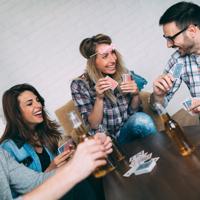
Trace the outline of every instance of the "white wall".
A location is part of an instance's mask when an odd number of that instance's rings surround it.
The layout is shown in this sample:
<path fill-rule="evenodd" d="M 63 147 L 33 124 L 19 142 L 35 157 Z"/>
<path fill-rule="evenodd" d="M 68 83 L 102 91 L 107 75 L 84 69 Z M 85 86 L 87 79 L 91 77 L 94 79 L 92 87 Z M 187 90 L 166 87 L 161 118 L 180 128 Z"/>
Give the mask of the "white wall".
<path fill-rule="evenodd" d="M 70 89 L 69 85 L 72 79 L 83 72 L 85 65 L 85 59 L 80 56 L 79 49 L 79 45 L 82 39 L 100 33 L 104 33 L 110 35 L 114 43 L 122 54 L 127 67 L 142 75 L 148 79 L 149 83 L 145 90 L 152 91 L 152 82 L 162 71 L 170 55 L 173 51 L 166 48 L 166 44 L 162 36 L 162 31 L 158 24 L 159 18 L 168 7 L 178 1 L 171 0 L 88 0 L 0 0 L 0 86 L 0 98 L 4 91 L 15 84 L 27 82 L 34 85 L 44 97 L 46 100 L 46 106 L 52 118 L 55 118 L 54 111 L 71 98 Z M 170 105 L 168 110 L 173 113 L 181 106 L 180 101 L 189 94 L 184 87 L 179 92 Z M 193 2 L 200 4 L 200 0 L 197 0 Z"/>

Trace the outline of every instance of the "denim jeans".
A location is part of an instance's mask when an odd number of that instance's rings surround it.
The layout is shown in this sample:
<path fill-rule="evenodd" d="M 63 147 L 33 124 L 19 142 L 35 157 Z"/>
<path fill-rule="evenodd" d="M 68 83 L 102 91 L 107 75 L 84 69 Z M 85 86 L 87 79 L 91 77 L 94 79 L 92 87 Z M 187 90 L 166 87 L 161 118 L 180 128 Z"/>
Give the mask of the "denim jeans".
<path fill-rule="evenodd" d="M 119 135 L 117 138 L 118 143 L 121 144 L 127 143 L 137 138 L 142 138 L 149 135 L 157 133 L 157 129 L 151 117 L 147 114 L 143 112 L 137 112 L 130 116 L 129 118 L 121 128 L 120 131 Z"/>

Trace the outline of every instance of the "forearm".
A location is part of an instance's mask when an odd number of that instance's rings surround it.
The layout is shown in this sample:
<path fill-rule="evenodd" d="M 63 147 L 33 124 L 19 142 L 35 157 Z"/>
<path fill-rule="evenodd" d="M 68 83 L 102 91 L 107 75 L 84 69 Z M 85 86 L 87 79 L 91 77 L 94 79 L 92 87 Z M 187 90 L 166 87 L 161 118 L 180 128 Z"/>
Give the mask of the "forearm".
<path fill-rule="evenodd" d="M 133 95 L 131 102 L 131 107 L 135 112 L 141 104 L 142 103 L 140 98 L 138 93 L 137 95 Z"/>
<path fill-rule="evenodd" d="M 101 141 L 96 139 L 90 139 L 92 140 L 87 140 L 83 142 L 78 145 L 73 157 L 69 162 L 56 170 L 55 175 L 50 178 L 37 188 L 22 197 L 25 200 L 32 200 L 45 199 L 52 200 L 59 199 L 73 187 L 78 183 L 85 178 L 90 174 L 98 167 L 106 164 L 105 157 L 106 157 L 105 148 Z"/>
<path fill-rule="evenodd" d="M 103 116 L 103 98 L 101 98 L 97 97 L 94 105 L 93 109 L 88 118 L 88 120 L 92 129 L 93 127 L 94 129 L 98 128 L 99 124 L 102 122 Z"/>
<path fill-rule="evenodd" d="M 44 199 L 53 200 L 61 198 L 64 194 L 68 192 L 72 187 L 80 181 L 80 179 L 77 174 L 78 173 L 73 173 L 73 169 L 70 169 L 70 166 L 65 166 L 58 169 L 57 168 L 55 175 L 50 178 L 37 188 L 23 196 L 22 200 L 29 200 Z"/>

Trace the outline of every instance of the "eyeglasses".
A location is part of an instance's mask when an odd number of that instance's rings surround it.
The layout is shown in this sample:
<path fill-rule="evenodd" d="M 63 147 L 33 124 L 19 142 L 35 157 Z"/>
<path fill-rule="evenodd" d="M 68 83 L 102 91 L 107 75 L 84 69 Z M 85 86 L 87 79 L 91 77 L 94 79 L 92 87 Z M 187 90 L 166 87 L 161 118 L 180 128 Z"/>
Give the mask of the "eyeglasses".
<path fill-rule="evenodd" d="M 167 36 L 163 35 L 164 38 L 168 41 L 174 43 L 175 38 L 182 33 L 188 29 L 188 26 L 186 27 L 174 35 L 172 36 Z"/>

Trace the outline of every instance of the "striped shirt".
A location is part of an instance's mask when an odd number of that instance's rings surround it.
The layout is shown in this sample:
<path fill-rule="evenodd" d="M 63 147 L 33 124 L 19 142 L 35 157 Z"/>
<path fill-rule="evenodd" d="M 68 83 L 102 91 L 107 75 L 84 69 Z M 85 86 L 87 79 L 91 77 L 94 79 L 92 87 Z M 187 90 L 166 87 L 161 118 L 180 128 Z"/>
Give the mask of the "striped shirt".
<path fill-rule="evenodd" d="M 187 86 L 189 90 L 192 97 L 200 97 L 200 55 L 196 55 L 192 54 L 193 55 L 187 55 L 183 57 L 182 58 L 177 50 L 171 57 L 166 66 L 164 70 L 164 74 L 170 73 L 173 74 L 173 71 L 174 69 L 177 65 L 178 64 L 182 65 L 182 68 L 180 78 L 176 78 L 171 89 L 169 91 L 165 97 L 165 107 L 167 104 L 171 99 L 175 93 L 179 88 L 182 82 L 183 81 Z"/>

